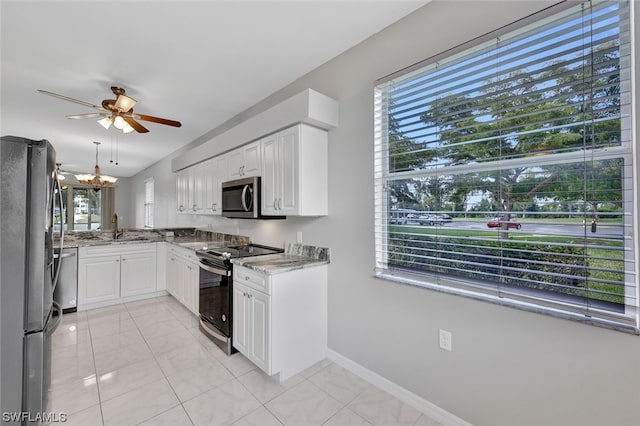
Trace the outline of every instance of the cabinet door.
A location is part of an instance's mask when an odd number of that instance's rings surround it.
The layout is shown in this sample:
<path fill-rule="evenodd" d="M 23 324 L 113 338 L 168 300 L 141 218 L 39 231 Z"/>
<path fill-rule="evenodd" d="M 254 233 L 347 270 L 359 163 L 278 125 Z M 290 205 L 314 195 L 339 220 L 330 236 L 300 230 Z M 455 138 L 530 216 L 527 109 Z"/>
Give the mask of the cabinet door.
<path fill-rule="evenodd" d="M 95 258 L 81 258 L 78 263 L 78 305 L 100 302 L 116 299 L 120 297 L 120 255 L 114 255 L 112 256 L 103 256 Z"/>
<path fill-rule="evenodd" d="M 271 375 L 271 370 L 270 343 L 271 338 L 270 331 L 270 296 L 257 291 L 251 290 L 248 297 L 249 313 L 250 322 L 248 331 L 249 347 L 249 354 L 248 358 L 252 361 L 262 370 Z"/>
<path fill-rule="evenodd" d="M 184 264 L 183 271 L 184 271 L 183 282 L 184 293 L 183 294 L 183 304 L 191 311 L 197 315 L 199 311 L 198 300 L 199 302 L 199 269 L 198 265 L 188 262 Z"/>
<path fill-rule="evenodd" d="M 272 135 L 262 139 L 262 158 L 261 203 L 262 213 L 266 215 L 278 215 L 277 208 L 277 195 L 279 192 L 277 188 L 278 182 L 277 174 L 278 168 L 277 158 L 278 156 L 278 145 L 276 135 Z"/>
<path fill-rule="evenodd" d="M 227 171 L 227 156 L 221 156 L 214 159 L 212 167 L 213 167 L 213 177 L 214 175 L 212 194 L 213 192 L 213 205 L 214 209 L 213 214 L 218 215 L 222 215 L 222 183 L 227 181 L 229 179 Z"/>
<path fill-rule="evenodd" d="M 121 297 L 125 297 L 154 292 L 156 291 L 156 257 L 155 253 L 143 253 L 139 254 L 121 255 L 121 291 L 120 293 Z"/>
<path fill-rule="evenodd" d="M 194 213 L 204 213 L 206 208 L 209 208 L 205 204 L 205 169 L 203 165 L 199 165 L 190 168 L 190 172 L 193 185 L 192 209 Z"/>
<path fill-rule="evenodd" d="M 238 283 L 239 284 L 234 283 L 233 288 L 233 326 L 232 343 L 235 348 L 245 356 L 249 356 L 248 347 L 248 331 L 249 321 L 248 314 L 249 314 L 247 298 L 248 292 L 248 288 Z"/>
<path fill-rule="evenodd" d="M 237 179 L 242 177 L 242 168 L 244 165 L 244 151 L 242 147 L 234 150 L 230 152 L 226 155 L 227 159 L 228 170 L 228 176 L 230 180 Z"/>
<path fill-rule="evenodd" d="M 288 129 L 280 133 L 278 137 L 278 181 L 278 188 L 279 192 L 277 202 L 279 214 L 296 214 L 298 209 L 298 185 L 299 181 L 298 166 L 299 133 L 298 135 L 299 125 L 292 129 Z"/>
<path fill-rule="evenodd" d="M 213 159 L 203 164 L 202 169 L 202 197 L 203 199 L 201 213 L 211 215 L 216 214 L 217 206 L 215 205 L 216 201 L 216 195 L 214 195 L 216 179 Z"/>
<path fill-rule="evenodd" d="M 183 298 L 183 290 L 184 286 L 182 283 L 182 273 L 183 265 L 179 259 L 179 258 L 169 252 L 167 266 L 168 264 L 167 275 L 167 289 L 170 294 L 179 301 L 182 302 Z"/>
<path fill-rule="evenodd" d="M 187 204 L 187 178 L 185 172 L 178 172 L 176 175 L 176 209 L 178 213 L 186 213 L 188 207 Z"/>
<path fill-rule="evenodd" d="M 242 172 L 243 177 L 257 176 L 261 176 L 261 157 L 260 140 L 247 145 L 243 147 L 244 151 L 244 162 Z"/>

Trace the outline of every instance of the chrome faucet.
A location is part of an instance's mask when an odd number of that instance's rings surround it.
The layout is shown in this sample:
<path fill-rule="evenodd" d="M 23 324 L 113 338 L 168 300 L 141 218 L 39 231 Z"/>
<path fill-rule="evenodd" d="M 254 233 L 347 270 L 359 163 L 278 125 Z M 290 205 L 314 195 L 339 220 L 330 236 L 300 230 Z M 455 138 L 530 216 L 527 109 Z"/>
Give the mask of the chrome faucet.
<path fill-rule="evenodd" d="M 113 238 L 114 240 L 123 235 L 124 231 L 122 230 L 118 231 L 118 217 L 117 213 L 113 213 L 111 221 L 114 225 L 113 230 Z"/>

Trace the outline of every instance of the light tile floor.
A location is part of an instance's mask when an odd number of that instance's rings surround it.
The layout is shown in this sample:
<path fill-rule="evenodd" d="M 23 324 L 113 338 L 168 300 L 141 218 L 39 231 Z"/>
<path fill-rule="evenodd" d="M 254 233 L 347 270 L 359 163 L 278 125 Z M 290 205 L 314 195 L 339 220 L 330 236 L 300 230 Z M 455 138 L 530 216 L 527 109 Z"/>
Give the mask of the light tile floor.
<path fill-rule="evenodd" d="M 199 331 L 197 318 L 172 297 L 166 296 L 65 315 L 53 338 L 52 383 L 48 412 L 67 413 L 66 426 L 83 425 L 125 426 L 130 425 L 294 425 L 404 425 L 435 426 L 439 423 L 330 361 L 326 360 L 281 383 L 269 378 L 238 352 L 228 357 Z"/>

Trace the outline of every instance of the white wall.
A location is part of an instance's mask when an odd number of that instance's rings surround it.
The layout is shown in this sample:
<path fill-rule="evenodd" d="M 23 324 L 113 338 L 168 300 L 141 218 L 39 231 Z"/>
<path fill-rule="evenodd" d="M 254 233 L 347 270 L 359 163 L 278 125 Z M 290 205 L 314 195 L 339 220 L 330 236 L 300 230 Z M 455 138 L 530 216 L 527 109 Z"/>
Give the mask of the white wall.
<path fill-rule="evenodd" d="M 138 188 L 132 188 L 130 178 L 118 178 L 115 194 L 114 207 L 114 212 L 118 214 L 118 226 L 121 228 L 133 228 L 135 223 L 134 212 L 134 205 L 131 201 L 131 199 L 137 189 Z"/>
<path fill-rule="evenodd" d="M 279 245 L 285 240 L 294 241 L 297 231 L 303 231 L 304 242 L 331 247 L 332 257 L 329 273 L 329 347 L 335 351 L 475 425 L 640 425 L 640 337 L 482 302 L 373 278 L 374 262 L 373 212 L 373 82 L 377 79 L 545 7 L 553 2 L 459 1 L 451 2 L 435 1 L 297 81 L 235 118 L 235 124 L 309 87 L 340 101 L 340 125 L 330 133 L 330 210 L 329 217 L 266 222 L 175 216 L 175 181 L 170 172 L 170 156 L 131 179 L 132 199 L 135 203 L 135 226 L 143 224 L 143 181 L 153 174 L 156 191 L 156 226 L 211 226 L 217 230 L 251 235 L 256 242 Z M 453 352 L 446 352 L 438 348 L 438 328 L 453 332 Z M 213 131 L 220 133 L 224 126 Z"/>

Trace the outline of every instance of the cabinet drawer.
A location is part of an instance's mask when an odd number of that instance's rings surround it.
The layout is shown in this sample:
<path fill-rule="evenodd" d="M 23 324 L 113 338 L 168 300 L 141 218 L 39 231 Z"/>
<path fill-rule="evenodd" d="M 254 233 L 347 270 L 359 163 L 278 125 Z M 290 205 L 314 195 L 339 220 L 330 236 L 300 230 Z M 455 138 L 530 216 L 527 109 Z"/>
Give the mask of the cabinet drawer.
<path fill-rule="evenodd" d="M 79 258 L 96 256 L 115 255 L 132 254 L 156 252 L 156 245 L 155 241 L 150 243 L 116 244 L 99 245 L 93 246 L 79 247 Z"/>
<path fill-rule="evenodd" d="M 180 257 L 186 260 L 193 262 L 197 264 L 199 263 L 199 259 L 193 250 L 185 248 L 179 247 L 173 244 L 167 244 L 167 250 L 168 254 Z"/>
<path fill-rule="evenodd" d="M 234 281 L 245 285 L 249 287 L 270 295 L 271 293 L 271 280 L 269 276 L 260 273 L 247 268 L 238 266 L 234 266 Z"/>

